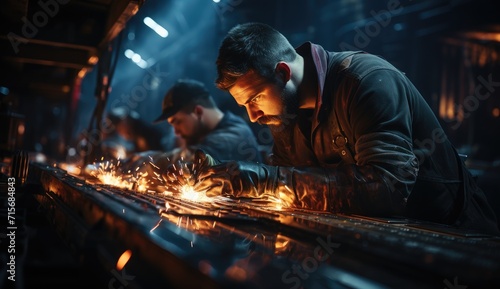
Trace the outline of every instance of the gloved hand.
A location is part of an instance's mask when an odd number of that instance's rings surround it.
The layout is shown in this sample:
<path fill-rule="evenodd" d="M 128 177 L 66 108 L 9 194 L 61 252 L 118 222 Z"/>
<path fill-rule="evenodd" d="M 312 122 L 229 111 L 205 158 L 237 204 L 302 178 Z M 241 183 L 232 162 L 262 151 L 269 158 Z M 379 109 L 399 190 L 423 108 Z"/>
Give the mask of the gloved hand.
<path fill-rule="evenodd" d="M 212 196 L 223 195 L 238 198 L 242 197 L 251 198 L 276 197 L 276 193 L 277 167 L 269 166 L 263 164 L 239 161 L 232 161 L 221 163 L 213 159 L 210 155 L 206 154 L 201 151 L 196 151 L 194 170 L 195 169 L 196 182 L 194 189 L 198 191 L 205 191 L 207 196 Z"/>
<path fill-rule="evenodd" d="M 358 213 L 364 212 L 368 214 L 394 213 L 405 204 L 397 187 L 389 187 L 378 170 L 370 166 L 359 167 L 355 165 L 348 165 L 341 167 L 327 169 L 319 167 L 289 167 L 273 166 L 257 163 L 234 161 L 222 163 L 201 151 L 195 153 L 193 169 L 195 180 L 194 189 L 198 191 L 206 191 L 207 196 L 222 195 L 237 198 L 264 198 L 270 200 L 278 200 L 283 207 L 291 207 L 319 211 Z"/>

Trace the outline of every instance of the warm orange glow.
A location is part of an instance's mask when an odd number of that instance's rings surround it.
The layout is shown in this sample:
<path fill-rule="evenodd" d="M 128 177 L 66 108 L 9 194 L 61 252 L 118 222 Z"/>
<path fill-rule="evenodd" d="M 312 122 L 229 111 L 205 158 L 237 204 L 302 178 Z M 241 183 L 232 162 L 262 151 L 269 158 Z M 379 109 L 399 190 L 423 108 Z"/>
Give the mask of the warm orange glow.
<path fill-rule="evenodd" d="M 116 265 L 116 269 L 119 271 L 122 270 L 127 263 L 130 259 L 132 254 L 132 251 L 130 250 L 126 250 L 126 251 L 122 253 L 118 260 Z"/>
<path fill-rule="evenodd" d="M 195 191 L 192 187 L 188 185 L 185 185 L 180 188 L 181 194 L 181 198 L 184 199 L 197 202 L 208 202 L 212 201 L 212 199 L 206 196 L 207 195 L 203 192 L 199 192 Z"/>
<path fill-rule="evenodd" d="M 84 76 L 85 76 L 87 72 L 87 68 L 82 68 L 78 73 L 78 77 L 80 78 L 84 78 Z"/>
<path fill-rule="evenodd" d="M 25 128 L 24 123 L 20 123 L 18 127 L 18 133 L 19 135 L 23 135 L 25 131 Z"/>
<path fill-rule="evenodd" d="M 68 172 L 69 174 L 78 176 L 79 174 L 80 176 L 81 171 L 80 167 L 74 164 L 60 163 L 59 162 L 59 167 L 64 170 Z"/>
<path fill-rule="evenodd" d="M 282 235 L 278 234 L 275 243 L 275 248 L 276 252 L 280 252 L 285 250 L 290 242 L 290 240 L 286 237 Z"/>
<path fill-rule="evenodd" d="M 450 120 L 455 118 L 455 116 L 454 103 L 452 98 L 449 98 L 447 101 L 446 111 L 446 115 L 449 120 L 450 118 Z"/>
<path fill-rule="evenodd" d="M 121 146 L 118 146 L 114 152 L 114 157 L 117 159 L 125 159 L 126 157 L 127 156 L 125 147 L 120 145 Z"/>
<path fill-rule="evenodd" d="M 442 119 L 446 119 L 447 117 L 447 103 L 446 96 L 445 94 L 441 94 L 439 102 L 439 115 Z"/>
<path fill-rule="evenodd" d="M 500 33 L 496 32 L 475 31 L 474 31 L 472 32 L 470 32 L 464 33 L 465 36 L 469 38 L 484 41 L 491 41 L 500 42 Z"/>
<path fill-rule="evenodd" d="M 201 260 L 198 264 L 198 267 L 201 272 L 207 275 L 211 275 L 210 274 L 213 270 L 213 268 L 210 263 L 210 262 L 205 260 Z"/>
<path fill-rule="evenodd" d="M 161 220 L 149 231 L 152 232 L 157 228 L 158 228 L 162 220 Z"/>
<path fill-rule="evenodd" d="M 275 200 L 276 206 L 277 209 L 280 210 L 284 207 L 289 207 L 293 204 L 295 195 L 292 189 L 285 185 L 284 188 L 287 191 L 280 191 L 279 194 L 279 199 Z"/>
<path fill-rule="evenodd" d="M 86 168 L 87 172 L 91 175 L 95 177 L 103 184 L 109 185 L 114 187 L 128 189 L 132 189 L 137 192 L 141 192 L 143 193 L 148 191 L 149 187 L 148 183 L 149 181 L 147 173 L 139 173 L 135 176 L 127 175 L 122 175 L 118 169 L 120 163 L 119 161 L 116 165 L 109 161 L 98 163 Z M 138 167 L 135 171 L 139 171 Z"/>
<path fill-rule="evenodd" d="M 93 65 L 94 65 L 98 62 L 99 58 L 96 56 L 91 56 L 88 60 L 88 64 Z"/>
<path fill-rule="evenodd" d="M 225 274 L 225 276 L 233 280 L 243 282 L 241 281 L 245 281 L 247 278 L 247 274 L 244 268 L 239 267 L 237 264 L 234 264 L 226 269 Z"/>
<path fill-rule="evenodd" d="M 497 118 L 500 117 L 500 108 L 493 108 L 492 113 L 493 117 Z"/>

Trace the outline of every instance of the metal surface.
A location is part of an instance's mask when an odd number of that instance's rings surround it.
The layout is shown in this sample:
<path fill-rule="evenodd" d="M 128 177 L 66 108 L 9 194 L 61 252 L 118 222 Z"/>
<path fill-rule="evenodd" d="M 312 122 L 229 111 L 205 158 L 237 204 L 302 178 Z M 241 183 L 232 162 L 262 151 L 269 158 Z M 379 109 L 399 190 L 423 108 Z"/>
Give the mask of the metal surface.
<path fill-rule="evenodd" d="M 495 284 L 500 286 L 500 239 L 452 229 L 437 225 L 402 219 L 375 219 L 287 209 L 279 210 L 266 203 L 244 200 L 237 201 L 218 197 L 211 203 L 200 203 L 173 198 L 160 193 L 141 193 L 95 184 L 70 175 L 61 169 L 31 163 L 30 180 L 40 182 L 44 193 L 35 196 L 66 243 L 86 262 L 97 262 L 109 276 L 108 286 L 132 288 L 449 288 L 447 284 L 481 288 Z M 123 270 L 116 267 L 119 256 L 128 249 L 133 254 Z"/>

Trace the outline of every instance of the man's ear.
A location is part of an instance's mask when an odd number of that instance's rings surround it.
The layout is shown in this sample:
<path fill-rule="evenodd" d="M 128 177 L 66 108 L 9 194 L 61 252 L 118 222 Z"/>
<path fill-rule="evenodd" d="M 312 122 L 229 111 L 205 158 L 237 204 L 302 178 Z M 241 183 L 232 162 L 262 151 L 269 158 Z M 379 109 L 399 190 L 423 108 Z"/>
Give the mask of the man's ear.
<path fill-rule="evenodd" d="M 275 71 L 278 77 L 283 80 L 283 84 L 284 83 L 288 82 L 291 78 L 292 73 L 289 64 L 285 62 L 278 62 L 276 66 Z"/>
<path fill-rule="evenodd" d="M 199 119 L 202 116 L 203 112 L 204 111 L 202 106 L 198 105 L 197 104 L 194 108 L 193 112 Z"/>

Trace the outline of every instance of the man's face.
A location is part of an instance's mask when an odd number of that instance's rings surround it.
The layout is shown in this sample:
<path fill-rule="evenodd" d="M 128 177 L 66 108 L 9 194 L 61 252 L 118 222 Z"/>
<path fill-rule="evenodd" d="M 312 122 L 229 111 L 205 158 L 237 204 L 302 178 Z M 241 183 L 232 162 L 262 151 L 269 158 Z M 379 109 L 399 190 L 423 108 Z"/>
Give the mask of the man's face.
<path fill-rule="evenodd" d="M 193 145 L 198 143 L 205 134 L 203 124 L 199 116 L 193 112 L 189 113 L 181 110 L 167 119 L 167 120 L 174 129 L 175 134 L 181 137 L 185 140 L 188 145 Z"/>
<path fill-rule="evenodd" d="M 251 70 L 236 80 L 236 84 L 228 90 L 238 104 L 246 108 L 250 121 L 262 124 L 278 126 L 287 123 L 287 118 L 292 118 L 296 115 L 298 108 L 298 97 L 295 89 L 280 80 L 276 82 L 272 82 L 264 78 L 252 70 Z"/>

